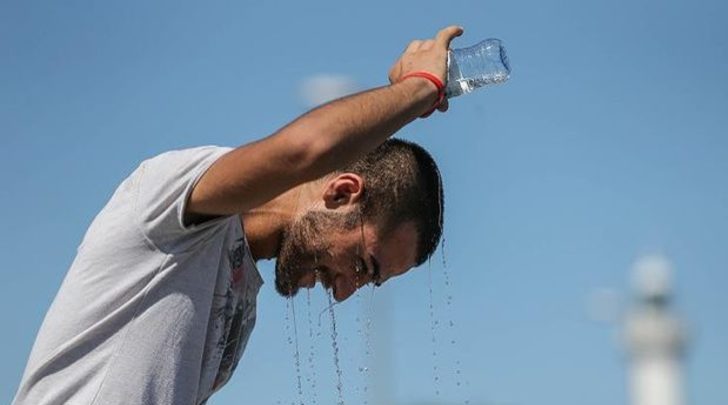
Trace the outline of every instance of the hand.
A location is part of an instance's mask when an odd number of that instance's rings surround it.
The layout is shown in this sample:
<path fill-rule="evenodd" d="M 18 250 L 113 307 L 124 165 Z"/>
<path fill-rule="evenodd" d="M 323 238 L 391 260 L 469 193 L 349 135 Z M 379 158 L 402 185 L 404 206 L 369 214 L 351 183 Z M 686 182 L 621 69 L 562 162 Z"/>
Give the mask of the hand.
<path fill-rule="evenodd" d="M 447 84 L 447 54 L 451 41 L 463 33 L 463 28 L 458 26 L 450 26 L 439 31 L 434 39 L 420 40 L 415 40 L 410 43 L 402 54 L 389 71 L 389 79 L 392 84 L 397 83 L 402 77 L 411 72 L 420 71 L 425 71 L 433 74 L 440 78 L 445 85 Z M 446 98 L 437 109 L 441 111 L 446 111 L 449 105 Z"/>

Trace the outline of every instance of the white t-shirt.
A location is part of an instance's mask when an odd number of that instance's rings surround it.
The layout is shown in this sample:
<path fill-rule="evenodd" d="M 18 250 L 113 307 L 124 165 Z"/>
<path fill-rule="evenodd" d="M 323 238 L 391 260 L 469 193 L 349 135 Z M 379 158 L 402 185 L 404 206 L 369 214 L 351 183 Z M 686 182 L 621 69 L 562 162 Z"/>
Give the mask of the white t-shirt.
<path fill-rule="evenodd" d="M 227 381 L 237 365 L 255 323 L 256 299 L 262 281 L 248 247 L 239 216 L 221 217 L 197 226 L 184 226 L 182 219 L 186 202 L 193 186 L 214 161 L 231 149 L 216 147 L 203 147 L 165 153 L 144 162 L 118 188 L 108 203 L 93 221 L 39 331 L 14 402 L 19 405 L 68 404 L 201 404 Z"/>

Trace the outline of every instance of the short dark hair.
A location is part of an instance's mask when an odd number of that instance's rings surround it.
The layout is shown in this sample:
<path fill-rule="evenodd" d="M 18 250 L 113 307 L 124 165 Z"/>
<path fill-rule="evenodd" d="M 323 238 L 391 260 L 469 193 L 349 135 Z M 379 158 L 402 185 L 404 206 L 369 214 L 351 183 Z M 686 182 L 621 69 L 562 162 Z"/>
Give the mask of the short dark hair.
<path fill-rule="evenodd" d="M 415 225 L 418 235 L 418 245 L 416 251 L 416 265 L 419 266 L 432 256 L 438 245 L 443 231 L 444 198 L 440 172 L 432 156 L 422 147 L 414 143 L 395 138 L 391 138 L 357 161 L 338 171 L 359 174 L 364 180 L 364 189 L 361 203 L 363 216 L 378 222 L 382 225 L 385 233 L 406 222 L 411 222 Z"/>

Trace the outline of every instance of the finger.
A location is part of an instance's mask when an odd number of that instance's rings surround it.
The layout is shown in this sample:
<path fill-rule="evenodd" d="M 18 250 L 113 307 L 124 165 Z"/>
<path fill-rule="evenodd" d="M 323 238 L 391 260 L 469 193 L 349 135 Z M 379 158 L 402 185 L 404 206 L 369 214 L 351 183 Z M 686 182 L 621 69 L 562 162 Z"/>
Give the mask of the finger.
<path fill-rule="evenodd" d="M 436 36 L 435 41 L 438 46 L 442 46 L 448 49 L 451 41 L 456 37 L 460 36 L 463 32 L 463 28 L 459 26 L 450 26 L 445 28 L 438 32 Z"/>
<path fill-rule="evenodd" d="M 417 50 L 421 47 L 423 41 L 421 40 L 415 40 L 411 42 L 405 50 L 405 52 L 413 52 Z"/>

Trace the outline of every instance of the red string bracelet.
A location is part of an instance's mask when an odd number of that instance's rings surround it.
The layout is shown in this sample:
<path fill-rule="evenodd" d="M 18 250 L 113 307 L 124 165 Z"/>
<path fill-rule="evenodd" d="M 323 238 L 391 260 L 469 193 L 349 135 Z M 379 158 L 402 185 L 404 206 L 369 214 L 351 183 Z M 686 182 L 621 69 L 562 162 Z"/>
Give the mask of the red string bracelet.
<path fill-rule="evenodd" d="M 428 80 L 435 85 L 438 91 L 437 99 L 431 108 L 431 109 L 421 116 L 423 118 L 430 116 L 441 104 L 445 98 L 445 88 L 444 84 L 440 78 L 433 74 L 429 72 L 425 71 L 417 71 L 408 73 L 401 77 L 400 82 L 408 78 L 414 77 L 418 77 L 423 78 Z"/>

